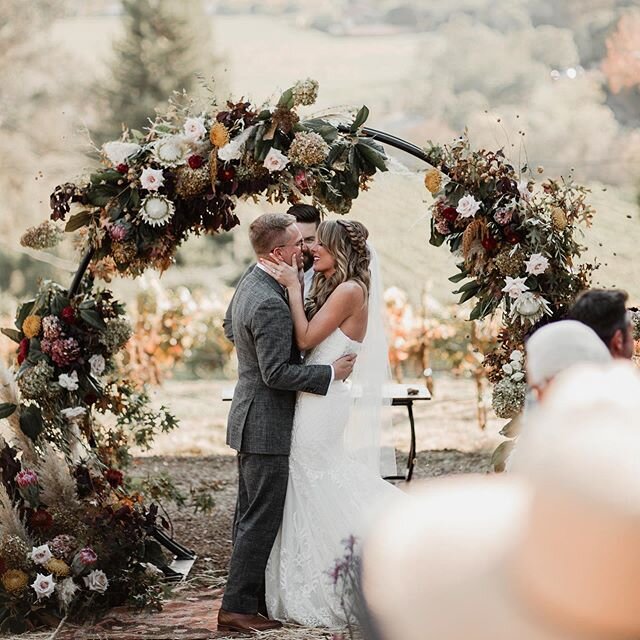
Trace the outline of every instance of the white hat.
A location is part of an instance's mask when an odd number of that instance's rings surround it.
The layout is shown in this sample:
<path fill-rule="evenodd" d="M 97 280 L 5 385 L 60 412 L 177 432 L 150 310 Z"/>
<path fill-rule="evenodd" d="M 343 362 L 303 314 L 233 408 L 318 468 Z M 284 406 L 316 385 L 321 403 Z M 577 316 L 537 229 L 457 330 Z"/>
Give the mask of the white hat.
<path fill-rule="evenodd" d="M 539 410 L 530 431 L 544 434 L 528 443 L 519 473 L 505 476 L 469 476 L 424 482 L 380 521 L 366 543 L 363 560 L 363 587 L 366 600 L 384 640 L 605 640 L 640 638 L 640 424 L 640 413 L 629 414 L 628 391 L 640 399 L 640 378 L 629 368 L 616 366 L 605 372 L 593 369 L 580 373 L 577 382 L 569 376 L 556 380 L 552 404 Z M 599 388 L 600 401 L 574 421 L 574 410 L 579 404 L 576 385 Z"/>
<path fill-rule="evenodd" d="M 612 357 L 606 346 L 593 330 L 580 322 L 572 320 L 564 320 L 546 325 L 537 330 L 529 339 L 526 344 L 527 367 L 527 379 L 530 385 L 537 386 L 542 384 L 551 379 L 560 372 L 574 365 L 585 362 L 600 363 L 606 363 L 611 361 Z"/>

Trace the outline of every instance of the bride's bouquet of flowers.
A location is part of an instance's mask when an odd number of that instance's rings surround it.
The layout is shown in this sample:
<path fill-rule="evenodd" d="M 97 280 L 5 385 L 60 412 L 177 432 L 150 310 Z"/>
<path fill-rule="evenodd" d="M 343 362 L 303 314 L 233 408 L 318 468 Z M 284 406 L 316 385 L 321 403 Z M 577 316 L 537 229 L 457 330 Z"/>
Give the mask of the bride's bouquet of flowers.
<path fill-rule="evenodd" d="M 122 139 L 104 144 L 101 150 L 104 166 L 92 174 L 88 180 L 58 186 L 51 196 L 52 220 L 64 220 L 73 205 L 74 211 L 66 223 L 66 232 L 86 227 L 90 246 L 94 252 L 94 267 L 136 276 L 150 266 L 164 271 L 171 264 L 177 247 L 191 234 L 212 233 L 229 230 L 240 222 L 234 212 L 238 200 L 263 196 L 272 202 L 297 202 L 304 196 L 312 196 L 315 205 L 341 213 L 349 212 L 352 202 L 377 170 L 386 171 L 386 157 L 382 146 L 358 133 L 368 116 L 368 109 L 363 106 L 349 125 L 339 125 L 321 117 L 302 121 L 296 109 L 316 102 L 318 83 L 309 79 L 300 82 L 283 93 L 275 106 L 258 108 L 246 101 L 228 102 L 225 108 L 194 114 L 174 100 L 166 114 L 157 117 L 147 132 L 127 131 Z"/>
<path fill-rule="evenodd" d="M 579 292 L 588 287 L 594 264 L 575 264 L 583 249 L 575 237 L 580 224 L 589 225 L 595 210 L 585 201 L 589 190 L 570 179 L 546 180 L 537 185 L 527 167 L 516 167 L 508 161 L 503 152 L 472 149 L 466 134 L 449 146 L 430 146 L 426 153 L 434 168 L 425 174 L 425 185 L 435 198 L 431 207 L 431 244 L 438 246 L 446 243 L 453 254 L 459 258 L 458 272 L 449 279 L 462 285 L 455 291 L 461 295 L 460 302 L 475 301 L 469 319 L 480 319 L 501 310 L 504 326 L 495 349 L 485 357 L 484 363 L 490 381 L 494 383 L 493 407 L 499 417 L 510 418 L 518 414 L 524 403 L 525 390 L 523 353 L 524 339 L 527 332 L 546 318 L 561 317 Z"/>

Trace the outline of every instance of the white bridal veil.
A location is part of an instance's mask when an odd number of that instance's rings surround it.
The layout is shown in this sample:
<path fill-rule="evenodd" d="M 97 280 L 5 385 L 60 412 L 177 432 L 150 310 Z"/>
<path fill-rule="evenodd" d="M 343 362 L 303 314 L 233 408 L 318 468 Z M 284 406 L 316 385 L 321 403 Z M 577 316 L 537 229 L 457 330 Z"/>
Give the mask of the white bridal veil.
<path fill-rule="evenodd" d="M 378 256 L 372 245 L 367 243 L 370 254 L 370 266 L 371 278 L 369 291 L 367 332 L 350 378 L 352 385 L 353 403 L 349 419 L 345 431 L 345 448 L 348 454 L 361 464 L 365 465 L 367 472 L 380 476 L 396 475 L 395 449 L 383 446 L 383 434 L 389 435 L 391 431 L 391 399 L 389 395 L 391 377 L 385 328 L 383 290 Z"/>

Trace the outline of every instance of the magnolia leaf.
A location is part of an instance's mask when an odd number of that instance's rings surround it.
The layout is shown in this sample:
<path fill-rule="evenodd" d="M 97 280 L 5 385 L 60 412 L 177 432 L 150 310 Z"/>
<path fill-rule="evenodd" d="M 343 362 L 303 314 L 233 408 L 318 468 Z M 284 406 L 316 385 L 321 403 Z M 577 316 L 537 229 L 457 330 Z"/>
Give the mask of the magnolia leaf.
<path fill-rule="evenodd" d="M 517 415 L 506 423 L 502 428 L 499 433 L 503 436 L 511 439 L 516 438 L 519 434 L 522 426 L 521 422 L 520 415 Z"/>
<path fill-rule="evenodd" d="M 506 462 L 516 443 L 512 440 L 509 440 L 502 443 L 496 448 L 492 455 L 491 464 L 495 472 L 500 473 L 505 471 L 506 466 Z"/>
<path fill-rule="evenodd" d="M 455 283 L 461 282 L 463 280 L 469 275 L 466 271 L 463 271 L 450 277 L 448 279 L 450 282 Z"/>
<path fill-rule="evenodd" d="M 20 417 L 20 426 L 23 433 L 29 437 L 33 441 L 35 441 L 44 428 L 44 426 L 40 409 L 34 405 L 29 405 L 22 409 Z"/>
<path fill-rule="evenodd" d="M 476 296 L 480 288 L 479 285 L 478 287 L 474 289 L 470 289 L 464 292 L 461 296 L 458 304 L 462 304 L 467 301 Z"/>
<path fill-rule="evenodd" d="M 364 104 L 361 109 L 357 113 L 353 123 L 350 128 L 350 133 L 356 133 L 361 126 L 365 123 L 368 118 L 369 114 L 369 109 Z"/>
<path fill-rule="evenodd" d="M 92 218 L 92 212 L 87 210 L 78 213 L 70 217 L 65 227 L 65 232 L 72 232 L 76 230 L 89 224 Z"/>
<path fill-rule="evenodd" d="M 383 172 L 388 170 L 385 157 L 378 150 L 367 144 L 361 141 L 355 146 L 360 155 L 370 164 L 379 170 Z"/>
<path fill-rule="evenodd" d="M 16 326 L 21 332 L 24 321 L 31 313 L 33 309 L 35 304 L 35 300 L 31 300 L 26 302 L 20 307 L 16 320 Z"/>
<path fill-rule="evenodd" d="M 305 130 L 312 131 L 319 134 L 328 144 L 332 144 L 335 141 L 339 134 L 338 129 L 325 120 L 318 118 L 315 119 L 307 120 L 301 123 L 302 129 Z"/>
<path fill-rule="evenodd" d="M 7 328 L 2 328 L 0 331 L 6 336 L 15 342 L 20 344 L 22 337 L 21 339 L 22 334 L 18 331 L 13 329 Z"/>
<path fill-rule="evenodd" d="M 80 315 L 83 320 L 88 324 L 93 327 L 101 331 L 106 330 L 106 325 L 104 321 L 97 311 L 89 309 L 80 309 Z"/>
<path fill-rule="evenodd" d="M 17 409 L 17 405 L 12 403 L 0 403 L 0 419 L 5 419 L 12 415 Z"/>
<path fill-rule="evenodd" d="M 291 109 L 294 105 L 293 90 L 294 89 L 290 88 L 283 92 L 277 104 L 277 107 L 281 107 Z"/>

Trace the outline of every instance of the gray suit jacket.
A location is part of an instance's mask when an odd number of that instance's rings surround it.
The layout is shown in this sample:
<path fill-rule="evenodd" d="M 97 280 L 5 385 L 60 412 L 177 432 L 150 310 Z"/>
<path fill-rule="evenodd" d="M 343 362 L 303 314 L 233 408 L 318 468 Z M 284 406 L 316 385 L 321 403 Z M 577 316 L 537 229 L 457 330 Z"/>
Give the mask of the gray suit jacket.
<path fill-rule="evenodd" d="M 235 344 L 238 358 L 238 380 L 229 414 L 227 432 L 227 444 L 239 452 L 288 455 L 290 451 L 291 435 L 297 390 L 326 396 L 331 380 L 331 367 L 327 365 L 300 365 L 300 354 L 295 344 L 292 321 L 288 304 L 282 287 L 264 271 L 256 267 L 244 276 L 237 288 L 224 320 L 225 336 Z"/>

